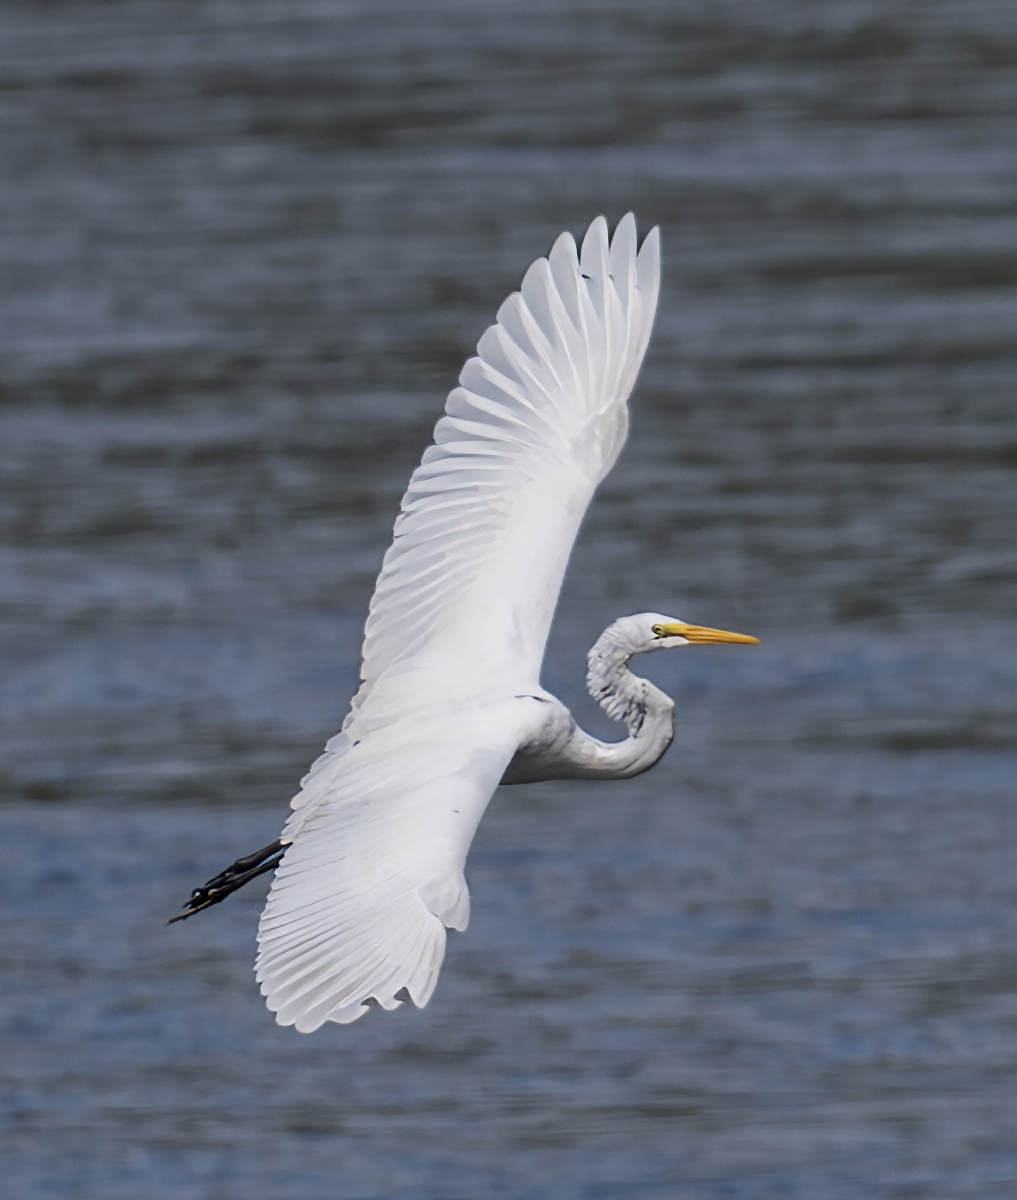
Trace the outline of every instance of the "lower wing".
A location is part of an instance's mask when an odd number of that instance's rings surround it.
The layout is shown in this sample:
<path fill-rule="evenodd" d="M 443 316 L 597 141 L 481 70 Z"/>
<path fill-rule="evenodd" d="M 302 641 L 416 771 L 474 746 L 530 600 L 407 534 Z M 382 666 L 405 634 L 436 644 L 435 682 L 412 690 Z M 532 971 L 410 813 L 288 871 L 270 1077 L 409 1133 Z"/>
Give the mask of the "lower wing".
<path fill-rule="evenodd" d="M 469 896 L 463 874 L 466 855 L 480 819 L 521 737 L 517 700 L 501 706 L 479 705 L 376 732 L 319 767 L 315 781 L 320 796 L 306 817 L 298 809 L 282 839 L 294 838 L 277 872 L 259 928 L 256 976 L 278 1023 L 308 1033 L 327 1021 L 348 1023 L 363 1015 L 372 1002 L 390 1010 L 405 1000 L 424 1006 L 434 990 L 445 949 L 445 927 L 464 929 L 469 918 Z"/>

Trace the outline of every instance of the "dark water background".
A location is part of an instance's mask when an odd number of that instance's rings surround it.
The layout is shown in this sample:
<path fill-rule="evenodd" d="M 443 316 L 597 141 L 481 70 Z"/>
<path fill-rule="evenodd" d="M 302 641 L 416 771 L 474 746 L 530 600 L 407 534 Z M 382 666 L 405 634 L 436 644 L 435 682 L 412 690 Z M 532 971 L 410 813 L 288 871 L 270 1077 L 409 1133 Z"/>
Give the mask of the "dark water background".
<path fill-rule="evenodd" d="M 495 3 L 287 0 L 5 2 L 0 8 L 0 698 L 1 702 L 0 1159 L 5 1195 L 22 1200 L 870 1200 L 1017 1196 L 1017 555 L 1013 535 L 1017 480 L 1017 8 L 1009 0 Z M 651 664 L 681 710 L 678 743 L 654 773 L 626 785 L 536 785 L 497 795 L 468 865 L 475 916 L 451 949 L 433 1004 L 304 1037 L 272 1025 L 250 975 L 260 883 L 196 922 L 163 926 L 194 883 L 274 837 L 297 779 L 341 718 L 356 677 L 361 622 L 403 487 L 462 361 L 531 260 L 562 230 L 632 210 L 664 231 L 664 295 L 624 457 L 592 509 L 569 572 L 546 679 L 598 729 L 581 684 L 583 651 L 615 615 L 651 608 L 765 637 L 764 648 L 686 651 Z"/>

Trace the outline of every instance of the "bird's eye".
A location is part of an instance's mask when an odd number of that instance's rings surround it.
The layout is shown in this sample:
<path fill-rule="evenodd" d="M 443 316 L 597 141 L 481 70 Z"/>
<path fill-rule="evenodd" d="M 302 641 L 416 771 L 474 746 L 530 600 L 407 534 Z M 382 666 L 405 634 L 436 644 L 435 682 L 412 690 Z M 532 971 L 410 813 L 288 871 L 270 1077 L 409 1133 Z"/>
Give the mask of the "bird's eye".
<path fill-rule="evenodd" d="M 651 626 L 651 630 L 654 635 L 658 637 L 664 637 L 666 632 L 664 627 L 660 624 Z"/>

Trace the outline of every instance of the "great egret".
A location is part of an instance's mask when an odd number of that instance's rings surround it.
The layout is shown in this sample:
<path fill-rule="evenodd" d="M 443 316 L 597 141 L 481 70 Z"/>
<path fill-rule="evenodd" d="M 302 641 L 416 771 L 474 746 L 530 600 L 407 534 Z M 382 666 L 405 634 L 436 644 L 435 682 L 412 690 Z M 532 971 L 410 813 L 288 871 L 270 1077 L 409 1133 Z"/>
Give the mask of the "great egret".
<path fill-rule="evenodd" d="M 403 501 L 367 617 L 360 687 L 342 727 L 302 781 L 279 841 L 239 861 L 193 894 L 179 920 L 212 905 L 261 872 L 278 867 L 260 924 L 256 975 L 277 1022 L 309 1033 L 328 1021 L 349 1024 L 374 1004 L 392 1010 L 406 1000 L 423 1007 L 432 995 L 445 951 L 446 928 L 466 928 L 470 901 L 463 873 L 468 848 L 497 784 L 554 779 L 621 779 L 646 771 L 660 759 L 674 737 L 673 701 L 627 669 L 631 656 L 693 643 L 754 643 L 755 638 L 689 624 L 655 612 L 615 620 L 589 651 L 588 686 L 604 710 L 628 728 L 623 742 L 605 744 L 580 729 L 565 706 L 539 684 L 546 639 L 574 539 L 591 498 L 622 449 L 628 429 L 627 401 L 647 347 L 659 293 L 659 232 L 652 229 L 637 252 L 636 221 L 629 213 L 610 240 L 603 216 L 590 225 L 580 252 L 567 232 L 526 272 L 520 291 L 508 297 L 463 370 Z"/>

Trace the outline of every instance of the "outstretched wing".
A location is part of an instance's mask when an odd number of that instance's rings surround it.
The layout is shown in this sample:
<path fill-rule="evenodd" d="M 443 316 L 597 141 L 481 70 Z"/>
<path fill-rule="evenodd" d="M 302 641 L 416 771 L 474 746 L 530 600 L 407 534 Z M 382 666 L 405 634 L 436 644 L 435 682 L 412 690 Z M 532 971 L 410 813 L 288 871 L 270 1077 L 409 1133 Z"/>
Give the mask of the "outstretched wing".
<path fill-rule="evenodd" d="M 327 1020 L 346 1023 L 364 1014 L 368 997 L 388 1009 L 407 999 L 422 1007 L 433 992 L 445 947 L 445 927 L 464 929 L 469 917 L 469 897 L 463 873 L 466 854 L 481 816 L 516 746 L 502 713 L 482 705 L 462 714 L 452 726 L 443 713 L 356 743 L 346 753 L 328 791 L 309 814 L 278 869 L 260 925 L 257 977 L 278 1022 L 308 1033 Z"/>
<path fill-rule="evenodd" d="M 362 683 L 345 723 L 303 781 L 282 839 L 294 841 L 277 873 L 259 932 L 258 977 L 279 1022 L 307 1029 L 361 1015 L 368 997 L 389 1008 L 406 995 L 420 1005 L 429 997 L 444 948 L 444 925 L 461 928 L 469 908 L 461 871 L 477 823 L 520 738 L 504 700 L 537 686 L 548 631 L 572 545 L 591 496 L 616 459 L 627 435 L 627 401 L 648 343 L 659 287 L 659 237 L 655 228 L 637 252 L 635 219 L 629 214 L 619 224 L 610 245 L 604 218 L 592 222 L 579 255 L 569 233 L 527 271 L 520 291 L 505 301 L 451 393 L 431 446 L 410 481 L 371 604 L 363 649 Z M 457 824 L 448 813 L 471 814 Z"/>
<path fill-rule="evenodd" d="M 554 608 L 579 524 L 597 486 L 613 465 L 627 436 L 627 401 L 649 340 L 659 285 L 659 234 L 655 228 L 636 255 L 636 223 L 630 213 L 620 223 L 610 246 L 603 217 L 591 224 L 579 257 L 572 235 L 562 234 L 547 259 L 538 259 L 527 271 L 520 291 L 508 297 L 462 372 L 420 466 L 412 476 L 372 600 L 365 633 L 361 686 L 344 727 L 359 726 L 370 714 L 379 724 L 435 695 L 436 683 L 458 695 L 471 692 L 481 678 L 522 678 L 536 686 Z M 417 687 L 405 688 L 404 675 L 427 671 Z"/>

